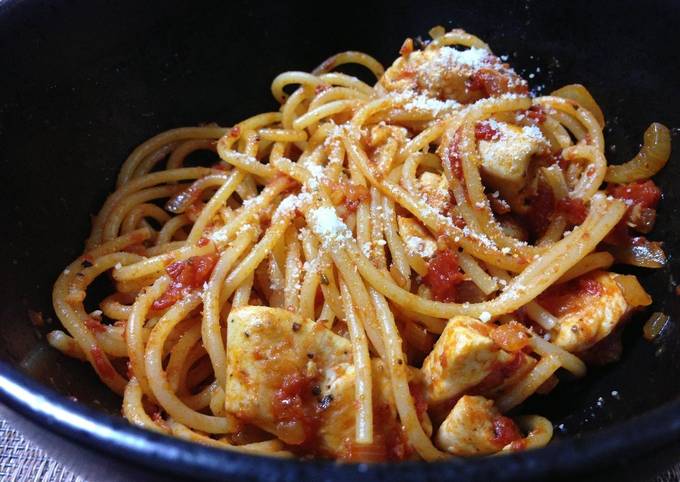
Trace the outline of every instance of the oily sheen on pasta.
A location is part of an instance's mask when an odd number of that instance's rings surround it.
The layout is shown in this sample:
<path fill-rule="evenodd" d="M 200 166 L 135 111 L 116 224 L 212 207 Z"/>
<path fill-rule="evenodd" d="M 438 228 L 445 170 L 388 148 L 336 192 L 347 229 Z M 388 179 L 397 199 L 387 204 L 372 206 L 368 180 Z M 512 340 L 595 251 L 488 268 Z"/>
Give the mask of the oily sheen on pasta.
<path fill-rule="evenodd" d="M 670 154 L 670 135 L 664 125 L 651 124 L 639 155 L 625 164 L 610 167 L 605 156 L 603 113 L 583 85 L 568 85 L 547 96 L 532 96 L 527 83 L 473 34 L 435 27 L 428 42 L 405 40 L 398 59 L 386 70 L 366 53 L 345 52 L 329 58 L 311 73 L 288 71 L 274 78 L 271 91 L 281 107 L 226 127 L 211 125 L 173 129 L 153 137 L 135 149 L 123 165 L 115 189 L 96 216 L 83 254 L 63 271 L 53 287 L 54 308 L 64 328 L 49 334 L 51 346 L 91 364 L 104 383 L 122 397 L 122 413 L 131 423 L 166 434 L 225 449 L 279 456 L 324 457 L 348 461 L 429 460 L 523 450 L 548 444 L 553 424 L 538 414 L 518 415 L 526 398 L 545 396 L 568 371 L 573 377 L 585 377 L 588 365 L 615 361 L 622 324 L 631 313 L 652 303 L 634 276 L 616 274 L 611 268 L 616 262 L 657 269 L 666 262 L 660 244 L 644 237 L 651 231 L 661 193 L 650 177 L 662 168 Z M 347 62 L 362 65 L 377 79 L 375 86 L 335 70 Z M 112 289 L 92 308 L 90 284 L 103 275 Z"/>

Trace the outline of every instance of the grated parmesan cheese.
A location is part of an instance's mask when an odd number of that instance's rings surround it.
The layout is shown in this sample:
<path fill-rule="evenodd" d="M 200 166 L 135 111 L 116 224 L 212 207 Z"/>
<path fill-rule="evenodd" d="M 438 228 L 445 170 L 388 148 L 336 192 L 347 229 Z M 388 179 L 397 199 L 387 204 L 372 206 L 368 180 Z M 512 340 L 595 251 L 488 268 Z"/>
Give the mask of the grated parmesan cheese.
<path fill-rule="evenodd" d="M 310 211 L 308 219 L 315 234 L 321 238 L 324 247 L 329 247 L 337 243 L 343 243 L 351 239 L 351 233 L 347 226 L 338 216 L 334 208 L 323 206 Z"/>
<path fill-rule="evenodd" d="M 436 251 L 436 243 L 416 236 L 408 236 L 405 241 L 406 247 L 409 253 L 409 254 L 418 256 L 426 258 L 430 257 L 434 255 Z"/>
<path fill-rule="evenodd" d="M 326 179 L 323 167 L 319 165 L 310 163 L 304 167 L 310 172 L 310 176 L 307 182 L 307 186 L 311 189 L 314 190 L 318 189 L 320 184 Z"/>

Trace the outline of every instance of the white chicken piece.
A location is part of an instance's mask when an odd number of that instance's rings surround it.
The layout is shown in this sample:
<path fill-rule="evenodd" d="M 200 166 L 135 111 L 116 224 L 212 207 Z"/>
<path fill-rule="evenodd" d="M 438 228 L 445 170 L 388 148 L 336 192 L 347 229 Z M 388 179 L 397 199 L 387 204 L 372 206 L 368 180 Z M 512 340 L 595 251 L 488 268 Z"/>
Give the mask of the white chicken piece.
<path fill-rule="evenodd" d="M 476 387 L 485 393 L 495 393 L 499 390 L 507 387 L 523 376 L 534 365 L 534 359 L 522 353 L 514 354 L 501 349 L 489 336 L 492 328 L 474 318 L 463 316 L 456 316 L 450 320 L 433 349 L 423 362 L 422 371 L 426 386 L 426 396 L 429 404 L 436 405 L 446 402 L 464 393 L 471 388 Z M 498 377 L 489 377 L 493 372 Z"/>
<path fill-rule="evenodd" d="M 540 296 L 537 301 L 559 319 L 551 334 L 552 342 L 570 352 L 581 352 L 589 348 L 610 334 L 618 324 L 628 316 L 636 306 L 629 305 L 622 289 L 616 281 L 617 274 L 597 270 L 566 283 L 553 287 Z"/>
<path fill-rule="evenodd" d="M 426 202 L 435 209 L 441 212 L 447 207 L 450 201 L 449 184 L 445 176 L 441 176 L 427 171 L 420 176 L 418 184 L 425 197 Z"/>
<path fill-rule="evenodd" d="M 548 144 L 541 132 L 536 126 L 519 126 L 493 120 L 486 121 L 496 134 L 489 140 L 480 140 L 478 144 L 481 157 L 481 168 L 486 181 L 495 188 L 500 190 L 505 197 L 511 197 L 518 192 L 524 186 L 531 157 L 535 154 L 548 149 Z"/>
<path fill-rule="evenodd" d="M 239 418 L 275 434 L 284 441 L 291 444 L 301 444 L 307 437 L 305 424 L 295 420 L 297 412 L 309 411 L 309 417 L 315 416 L 312 405 L 316 402 L 327 405 L 332 399 L 325 398 L 320 387 L 331 387 L 351 366 L 351 344 L 348 340 L 334 333 L 322 324 L 302 318 L 288 311 L 275 308 L 249 306 L 232 311 L 228 319 L 227 354 L 227 377 L 225 393 L 225 409 Z"/>
<path fill-rule="evenodd" d="M 465 396 L 460 398 L 456 404 L 437 431 L 435 442 L 439 448 L 449 453 L 460 456 L 489 455 L 502 450 L 505 445 L 523 437 L 515 425 L 509 418 L 501 416 L 495 407 L 493 401 L 480 396 Z"/>
<path fill-rule="evenodd" d="M 355 402 L 355 371 L 352 361 L 350 342 L 319 323 L 304 319 L 288 311 L 275 308 L 249 306 L 232 311 L 228 320 L 227 353 L 227 381 L 225 400 L 226 410 L 245 422 L 253 424 L 276 435 L 286 443 L 297 445 L 314 441 L 313 451 L 328 457 L 343 458 L 355 436 L 355 419 L 357 410 Z M 374 431 L 377 439 L 384 440 L 386 430 L 401 431 L 388 371 L 381 360 L 375 358 L 371 363 L 373 388 Z M 419 370 L 414 368 L 409 371 L 410 379 L 422 383 Z M 432 432 L 431 422 L 424 413 L 423 420 L 424 428 Z"/>
<path fill-rule="evenodd" d="M 332 396 L 332 402 L 323 414 L 319 430 L 319 441 L 323 453 L 337 457 L 343 457 L 347 456 L 347 450 L 355 436 L 355 425 L 357 409 L 355 403 L 355 372 L 353 366 L 349 366 L 346 372 L 327 386 L 322 386 L 322 396 Z M 397 432 L 402 430 L 394 400 L 388 369 L 380 359 L 372 359 L 371 362 L 374 427 L 374 443 L 384 443 Z M 426 411 L 422 415 L 421 423 L 428 437 L 432 434 L 432 425 Z M 419 380 L 420 375 L 419 370 L 412 368 L 409 372 L 409 381 Z M 383 447 L 386 452 L 393 450 L 404 450 L 405 447 Z M 396 453 L 386 453 L 387 458 L 400 458 Z"/>
<path fill-rule="evenodd" d="M 506 93 L 515 93 L 524 94 L 528 92 L 527 83 L 497 57 L 488 50 L 474 47 L 462 51 L 449 46 L 416 50 L 400 57 L 388 68 L 378 84 L 379 90 L 389 92 L 413 92 L 426 95 L 440 100 L 451 99 L 464 104 L 471 103 L 489 95 L 494 96 Z"/>

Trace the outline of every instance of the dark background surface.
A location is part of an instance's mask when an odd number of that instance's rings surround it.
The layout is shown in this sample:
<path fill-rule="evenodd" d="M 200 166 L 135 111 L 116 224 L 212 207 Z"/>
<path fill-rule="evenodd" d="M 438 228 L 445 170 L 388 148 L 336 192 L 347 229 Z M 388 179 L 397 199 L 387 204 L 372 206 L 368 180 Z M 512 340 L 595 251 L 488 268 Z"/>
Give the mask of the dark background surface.
<path fill-rule="evenodd" d="M 89 228 L 89 218 L 103 202 L 126 155 L 143 140 L 167 128 L 213 121 L 227 126 L 253 114 L 277 108 L 268 90 L 274 75 L 286 70 L 309 70 L 331 54 L 347 49 L 362 50 L 389 64 L 406 36 L 424 36 L 433 24 L 464 28 L 488 42 L 496 54 L 506 54 L 518 71 L 526 74 L 538 94 L 575 81 L 587 85 L 606 115 L 609 162 L 623 162 L 637 151 L 644 130 L 651 121 L 659 121 L 674 129 L 674 143 L 680 126 L 680 101 L 676 93 L 680 76 L 678 57 L 680 2 L 548 2 L 528 1 L 360 3 L 353 7 L 318 2 L 306 5 L 277 2 L 230 2 L 36 1 L 0 2 L 0 164 L 4 183 L 0 195 L 0 224 L 4 226 L 0 266 L 0 358 L 29 371 L 37 379 L 102 410 L 118 412 L 117 400 L 101 387 L 88 367 L 62 357 L 41 344 L 42 331 L 31 327 L 26 310 L 42 311 L 49 318 L 51 285 L 62 268 L 80 252 Z M 567 434 L 586 433 L 610 426 L 678 398 L 680 369 L 679 297 L 673 295 L 673 273 L 678 274 L 678 196 L 679 155 L 675 153 L 659 182 L 665 193 L 654 238 L 666 240 L 671 257 L 667 269 L 639 274 L 656 301 L 652 309 L 672 314 L 673 321 L 654 344 L 640 339 L 641 325 L 648 314 L 636 317 L 627 329 L 622 363 L 592 372 L 579 383 L 562 383 L 551 396 L 537 401 L 533 409 L 551 418 Z"/>

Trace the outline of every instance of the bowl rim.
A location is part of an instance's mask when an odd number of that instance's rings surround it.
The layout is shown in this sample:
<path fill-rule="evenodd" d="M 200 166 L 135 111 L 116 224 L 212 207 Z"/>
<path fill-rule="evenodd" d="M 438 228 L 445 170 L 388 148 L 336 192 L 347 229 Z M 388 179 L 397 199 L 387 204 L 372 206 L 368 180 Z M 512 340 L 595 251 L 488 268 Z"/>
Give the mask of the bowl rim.
<path fill-rule="evenodd" d="M 77 402 L 34 380 L 6 362 L 0 360 L 0 403 L 39 426 L 80 446 L 89 448 L 110 457 L 134 463 L 145 468 L 185 476 L 213 478 L 242 477 L 258 480 L 270 479 L 275 473 L 277 480 L 299 480 L 303 477 L 344 480 L 351 476 L 354 480 L 380 480 L 397 475 L 402 480 L 428 479 L 485 480 L 485 476 L 493 476 L 495 480 L 514 480 L 558 473 L 562 475 L 593 470 L 624 459 L 628 461 L 680 440 L 680 400 L 674 400 L 627 420 L 599 430 L 558 440 L 543 448 L 496 457 L 457 459 L 438 462 L 413 462 L 369 464 L 343 464 L 326 460 L 281 459 L 241 453 L 205 446 L 135 427 L 124 419 L 103 413 Z"/>
<path fill-rule="evenodd" d="M 0 404 L 38 426 L 80 447 L 148 469 L 187 477 L 226 478 L 247 478 L 257 480 L 317 480 L 322 474 L 324 480 L 346 480 L 351 477 L 353 481 L 393 479 L 416 480 L 493 480 L 504 481 L 541 477 L 551 474 L 567 475 L 595 470 L 621 461 L 639 458 L 660 448 L 680 441 L 680 398 L 599 430 L 563 438 L 539 449 L 493 457 L 448 460 L 439 462 L 413 462 L 370 464 L 340 464 L 333 461 L 317 460 L 281 459 L 227 451 L 182 440 L 136 427 L 122 418 L 106 414 L 75 401 L 40 383 L 8 362 L 0 360 Z M 0 15 L 5 15 L 22 4 L 20 0 L 0 0 Z"/>

